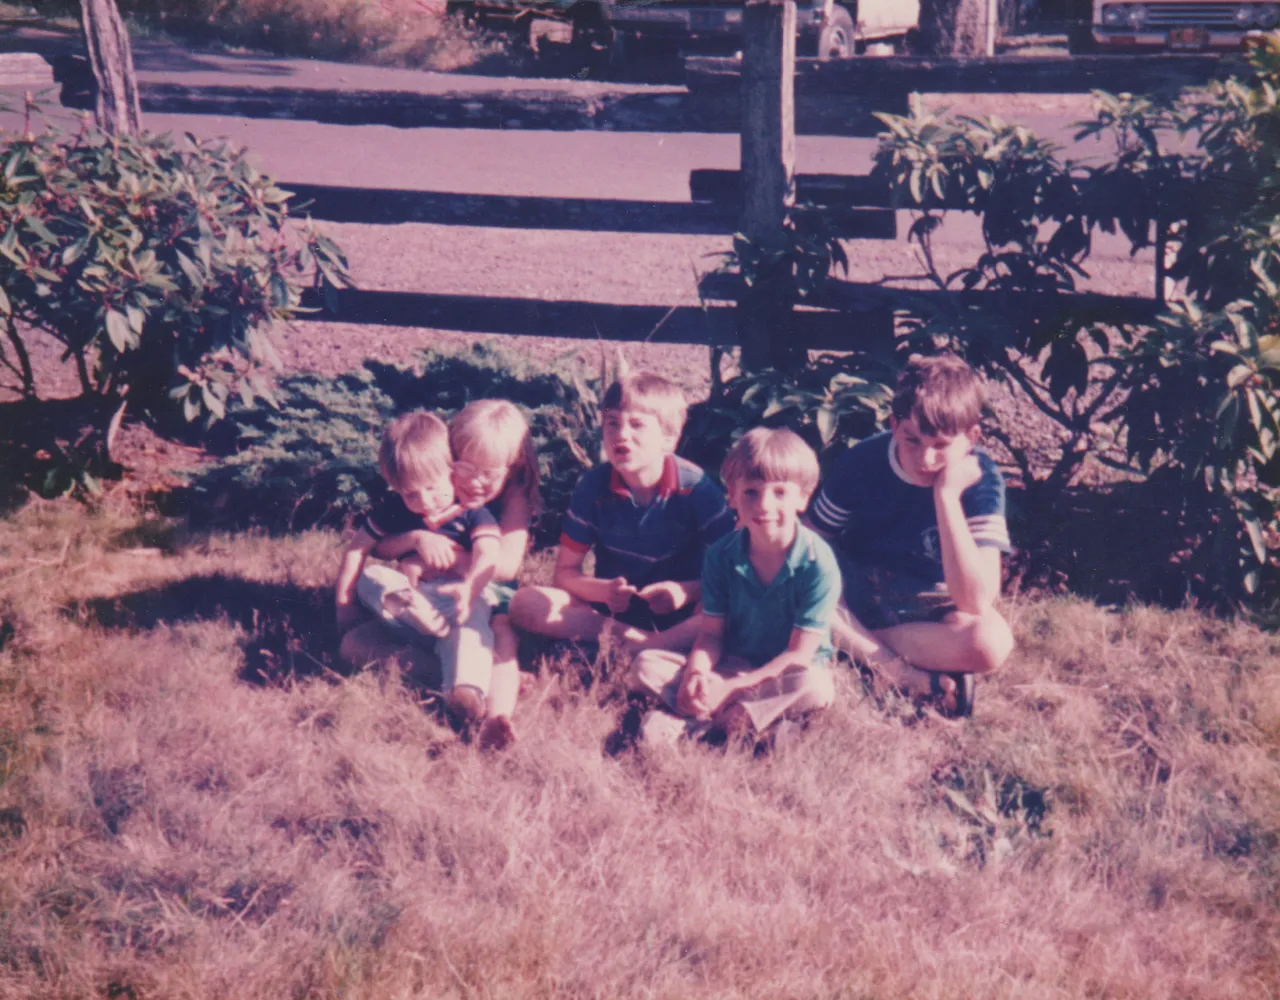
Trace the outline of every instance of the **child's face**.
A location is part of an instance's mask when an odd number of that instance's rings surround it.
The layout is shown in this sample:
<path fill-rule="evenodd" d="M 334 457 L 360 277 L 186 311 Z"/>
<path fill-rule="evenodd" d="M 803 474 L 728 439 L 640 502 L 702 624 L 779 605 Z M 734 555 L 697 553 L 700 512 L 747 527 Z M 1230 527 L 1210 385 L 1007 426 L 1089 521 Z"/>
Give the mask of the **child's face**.
<path fill-rule="evenodd" d="M 403 500 L 407 508 L 414 514 L 425 517 L 430 517 L 440 513 L 453 504 L 455 497 L 454 490 L 449 473 L 437 476 L 422 476 L 399 483 L 388 483 L 391 487 Z"/>
<path fill-rule="evenodd" d="M 797 483 L 784 480 L 767 480 L 753 477 L 734 482 L 729 491 L 730 503 L 737 513 L 740 522 L 749 532 L 755 544 L 789 545 L 795 536 L 797 520 L 808 504 L 809 496 Z"/>
<path fill-rule="evenodd" d="M 492 461 L 489 457 L 477 454 L 458 459 L 454 462 L 452 479 L 458 503 L 464 508 L 473 509 L 481 507 L 497 498 L 505 485 L 510 469 L 509 464 Z"/>
<path fill-rule="evenodd" d="M 666 455 L 674 450 L 675 442 L 672 435 L 665 431 L 656 415 L 637 409 L 608 410 L 603 416 L 603 441 L 606 458 L 623 477 L 660 467 Z"/>
<path fill-rule="evenodd" d="M 923 435 L 914 417 L 901 420 L 891 419 L 891 424 L 898 463 L 909 479 L 921 486 L 931 486 L 947 465 L 961 460 L 970 453 L 977 436 L 978 428 L 974 428 L 967 432 L 951 435 Z"/>

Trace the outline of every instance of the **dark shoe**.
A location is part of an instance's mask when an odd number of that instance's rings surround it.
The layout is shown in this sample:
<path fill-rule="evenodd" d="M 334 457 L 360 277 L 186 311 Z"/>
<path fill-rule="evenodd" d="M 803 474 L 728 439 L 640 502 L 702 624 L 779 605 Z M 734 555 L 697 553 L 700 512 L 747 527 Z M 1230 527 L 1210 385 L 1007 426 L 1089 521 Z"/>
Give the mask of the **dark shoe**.
<path fill-rule="evenodd" d="M 951 719 L 967 718 L 972 716 L 976 694 L 976 682 L 973 674 L 958 672 L 945 674 L 936 672 L 930 672 L 930 701 L 941 716 Z M 955 684 L 955 692 L 945 692 L 941 683 L 944 676 L 951 678 Z"/>

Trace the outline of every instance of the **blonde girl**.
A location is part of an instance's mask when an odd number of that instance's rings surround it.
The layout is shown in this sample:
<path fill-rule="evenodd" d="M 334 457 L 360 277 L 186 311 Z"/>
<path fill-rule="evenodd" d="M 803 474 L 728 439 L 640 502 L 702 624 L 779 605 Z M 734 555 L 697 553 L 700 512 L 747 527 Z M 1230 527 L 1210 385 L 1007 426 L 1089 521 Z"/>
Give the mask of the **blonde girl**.
<path fill-rule="evenodd" d="M 486 596 L 493 606 L 494 664 L 485 721 L 480 731 L 480 744 L 486 747 L 503 748 L 515 738 L 511 720 L 519 688 L 516 637 L 506 614 L 515 581 L 527 552 L 531 524 L 540 511 L 537 459 L 527 421 L 517 406 L 505 399 L 482 399 L 469 404 L 448 423 L 456 502 L 464 508 L 488 507 L 498 524 L 501 538 L 497 563 Z M 400 562 L 410 575 L 433 575 L 464 570 L 467 553 L 444 535 L 416 531 L 412 546 L 403 537 L 396 547 L 402 552 L 411 547 L 418 553 Z M 371 645 L 372 632 L 355 636 L 369 626 L 361 626 L 344 636 L 342 654 L 348 661 L 361 662 L 387 654 L 383 644 Z"/>
<path fill-rule="evenodd" d="M 494 664 L 486 719 L 480 738 L 481 746 L 506 747 L 514 737 L 511 719 L 519 690 L 518 641 L 507 614 L 515 581 L 527 552 L 532 521 L 540 512 L 537 459 L 528 425 L 521 411 L 508 400 L 486 399 L 470 403 L 449 422 L 451 452 L 454 457 L 453 478 L 458 503 L 465 508 L 487 506 L 499 525 L 501 542 L 493 582 L 485 593 L 493 606 Z"/>

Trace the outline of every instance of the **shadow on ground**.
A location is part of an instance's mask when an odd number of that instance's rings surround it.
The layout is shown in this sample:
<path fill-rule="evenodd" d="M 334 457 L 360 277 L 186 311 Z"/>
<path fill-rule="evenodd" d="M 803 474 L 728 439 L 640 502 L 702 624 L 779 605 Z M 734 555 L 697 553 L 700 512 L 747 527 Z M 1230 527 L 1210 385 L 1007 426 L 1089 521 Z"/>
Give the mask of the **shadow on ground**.
<path fill-rule="evenodd" d="M 169 585 L 110 598 L 85 600 L 77 610 L 85 612 L 106 628 L 149 630 L 159 626 L 202 621 L 227 621 L 243 631 L 244 662 L 239 677 L 246 682 L 262 685 L 343 670 L 336 654 L 339 639 L 333 618 L 331 589 L 252 581 L 222 574 L 189 578 Z"/>

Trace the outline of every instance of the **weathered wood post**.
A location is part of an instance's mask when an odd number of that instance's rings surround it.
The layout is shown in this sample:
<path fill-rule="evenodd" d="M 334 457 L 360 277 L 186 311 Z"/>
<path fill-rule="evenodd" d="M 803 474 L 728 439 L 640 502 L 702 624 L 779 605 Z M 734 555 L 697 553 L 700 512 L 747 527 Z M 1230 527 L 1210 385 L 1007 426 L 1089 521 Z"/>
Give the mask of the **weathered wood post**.
<path fill-rule="evenodd" d="M 799 350 L 790 337 L 790 315 L 795 297 L 795 283 L 790 260 L 775 259 L 787 246 L 787 228 L 794 202 L 795 143 L 794 98 L 796 17 L 795 0 L 750 0 L 745 4 L 740 153 L 743 203 L 741 229 L 761 267 L 752 275 L 752 283 L 742 289 L 737 309 L 742 365 L 749 369 L 785 364 Z"/>
<path fill-rule="evenodd" d="M 138 134 L 141 130 L 140 104 L 129 36 L 114 0 L 81 0 L 82 24 L 90 62 L 96 84 L 95 121 L 98 127 L 108 134 Z"/>

